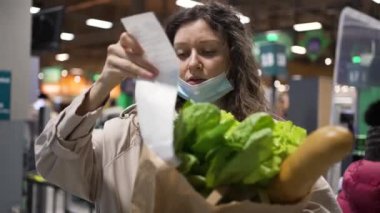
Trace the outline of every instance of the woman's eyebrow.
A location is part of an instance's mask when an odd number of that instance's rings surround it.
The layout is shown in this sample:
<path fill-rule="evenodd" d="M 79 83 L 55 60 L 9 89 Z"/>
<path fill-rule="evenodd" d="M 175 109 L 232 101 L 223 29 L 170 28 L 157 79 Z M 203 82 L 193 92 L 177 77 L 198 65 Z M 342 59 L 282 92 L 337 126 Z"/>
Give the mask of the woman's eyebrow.
<path fill-rule="evenodd" d="M 185 42 L 177 42 L 179 43 L 175 43 L 173 44 L 174 48 L 179 48 L 185 46 L 187 46 L 187 43 Z"/>
<path fill-rule="evenodd" d="M 214 39 L 209 39 L 207 40 L 202 40 L 197 43 L 201 43 L 199 44 L 207 43 L 223 43 L 221 41 Z"/>
<path fill-rule="evenodd" d="M 175 42 L 174 45 L 183 45 L 187 44 L 187 42 Z"/>
<path fill-rule="evenodd" d="M 209 43 L 214 44 L 221 44 L 225 43 L 215 39 L 210 39 L 208 40 L 203 40 L 196 42 L 199 44 L 211 44 Z M 176 44 L 175 42 L 173 46 L 176 48 L 183 47 L 183 46 L 187 46 L 190 45 L 186 42 L 177 42 Z"/>

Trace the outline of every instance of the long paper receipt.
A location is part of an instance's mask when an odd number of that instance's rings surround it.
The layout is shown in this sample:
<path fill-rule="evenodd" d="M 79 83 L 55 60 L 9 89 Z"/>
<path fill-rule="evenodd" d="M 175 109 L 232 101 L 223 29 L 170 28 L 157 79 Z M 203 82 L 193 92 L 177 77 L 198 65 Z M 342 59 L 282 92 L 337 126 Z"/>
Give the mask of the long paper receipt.
<path fill-rule="evenodd" d="M 124 18 L 121 20 L 126 30 L 137 40 L 144 50 L 144 57 L 158 69 L 160 73 L 156 79 L 152 81 L 140 79 L 136 80 L 135 96 L 137 107 L 140 129 L 144 143 L 148 145 L 159 156 L 164 160 L 175 164 L 176 160 L 173 147 L 173 124 L 175 113 L 175 106 L 177 94 L 177 89 L 179 70 L 179 62 L 172 46 L 160 24 L 152 12 L 149 12 Z"/>

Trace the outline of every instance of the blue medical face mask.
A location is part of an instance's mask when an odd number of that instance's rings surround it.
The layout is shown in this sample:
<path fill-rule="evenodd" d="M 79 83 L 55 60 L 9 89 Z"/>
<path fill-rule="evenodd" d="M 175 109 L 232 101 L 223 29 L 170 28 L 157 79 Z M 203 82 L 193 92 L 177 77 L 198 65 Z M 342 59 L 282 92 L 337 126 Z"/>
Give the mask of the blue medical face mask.
<path fill-rule="evenodd" d="M 193 85 L 189 84 L 185 81 L 181 79 L 179 80 L 178 91 L 179 95 L 183 98 L 187 100 L 192 100 L 196 102 L 214 102 L 221 98 L 229 92 L 233 90 L 233 87 L 227 79 L 225 72 L 215 77 L 207 80 L 199 84 Z"/>

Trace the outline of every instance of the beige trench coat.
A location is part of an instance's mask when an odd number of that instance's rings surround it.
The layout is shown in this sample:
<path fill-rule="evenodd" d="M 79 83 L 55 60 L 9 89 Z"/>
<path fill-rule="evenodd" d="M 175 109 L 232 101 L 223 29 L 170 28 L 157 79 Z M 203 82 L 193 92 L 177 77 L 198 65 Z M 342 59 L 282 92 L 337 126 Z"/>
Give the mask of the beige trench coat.
<path fill-rule="evenodd" d="M 148 149 L 143 144 L 139 133 L 135 110 L 129 110 L 123 112 L 120 117 L 106 122 L 103 130 L 93 129 L 95 122 L 102 109 L 98 109 L 83 116 L 74 114 L 87 93 L 84 93 L 73 100 L 71 104 L 54 119 L 49 122 L 42 133 L 35 142 L 36 166 L 38 171 L 45 179 L 71 193 L 87 200 L 95 203 L 96 211 L 104 213 L 129 212 L 142 212 L 147 213 L 158 212 L 256 212 L 274 213 L 301 212 L 317 212 L 321 213 L 341 211 L 335 200 L 335 196 L 326 181 L 322 177 L 318 180 L 309 196 L 300 202 L 289 205 L 280 205 L 248 202 L 250 201 L 238 203 L 238 209 L 235 203 L 212 209 L 204 203 L 201 197 L 192 191 L 183 177 L 172 168 L 168 167 Z"/>

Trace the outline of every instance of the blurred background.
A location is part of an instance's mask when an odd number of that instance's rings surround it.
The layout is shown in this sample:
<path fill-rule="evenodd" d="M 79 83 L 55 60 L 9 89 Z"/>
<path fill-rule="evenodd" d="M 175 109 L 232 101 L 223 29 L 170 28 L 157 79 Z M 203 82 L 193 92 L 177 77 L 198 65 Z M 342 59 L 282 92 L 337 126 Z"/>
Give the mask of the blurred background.
<path fill-rule="evenodd" d="M 98 78 L 106 58 L 107 46 L 116 42 L 124 30 L 120 18 L 152 10 L 163 25 L 169 16 L 179 10 L 201 3 L 202 1 L 180 0 L 44 0 L 22 1 L 2 0 L 0 4 L 0 186 L 0 212 L 94 212 L 92 204 L 67 194 L 56 187 L 48 184 L 34 172 L 33 141 L 42 130 L 47 121 L 58 113 L 71 102 L 73 98 L 88 88 Z M 305 128 L 310 132 L 321 126 L 329 124 L 337 124 L 347 126 L 356 136 L 356 144 L 352 154 L 330 170 L 326 177 L 335 191 L 339 190 L 339 179 L 349 163 L 361 158 L 364 154 L 364 144 L 367 128 L 363 121 L 363 112 L 372 101 L 380 98 L 380 75 L 378 70 L 380 35 L 379 37 L 380 0 L 227 0 L 222 2 L 234 6 L 241 12 L 240 19 L 252 33 L 253 53 L 260 68 L 259 72 L 264 84 L 265 94 L 272 109 L 278 116 L 288 119 Z M 101 128 L 105 121 L 116 116 L 124 108 L 134 103 L 134 80 L 126 80 L 111 92 L 111 101 L 106 105 L 104 114 L 97 123 L 97 128 Z"/>

